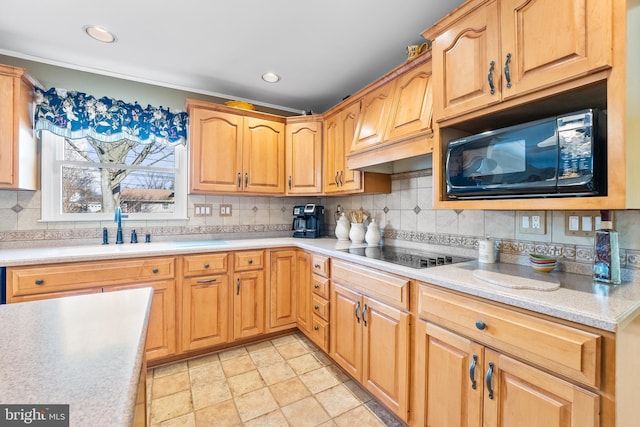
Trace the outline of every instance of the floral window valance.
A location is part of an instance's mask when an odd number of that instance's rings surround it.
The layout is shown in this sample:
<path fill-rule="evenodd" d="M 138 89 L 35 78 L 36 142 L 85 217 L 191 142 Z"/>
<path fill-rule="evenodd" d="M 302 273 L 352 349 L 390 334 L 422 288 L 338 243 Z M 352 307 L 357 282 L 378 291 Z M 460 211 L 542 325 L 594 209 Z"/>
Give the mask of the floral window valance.
<path fill-rule="evenodd" d="M 149 106 L 145 108 L 136 103 L 132 104 L 111 98 L 103 97 L 99 99 L 81 92 L 52 88 L 47 91 L 36 88 L 35 131 L 47 130 L 57 135 L 72 139 L 89 137 L 101 142 L 112 142 L 128 140 L 143 144 L 160 143 L 175 145 L 175 144 L 186 144 L 188 113 Z"/>

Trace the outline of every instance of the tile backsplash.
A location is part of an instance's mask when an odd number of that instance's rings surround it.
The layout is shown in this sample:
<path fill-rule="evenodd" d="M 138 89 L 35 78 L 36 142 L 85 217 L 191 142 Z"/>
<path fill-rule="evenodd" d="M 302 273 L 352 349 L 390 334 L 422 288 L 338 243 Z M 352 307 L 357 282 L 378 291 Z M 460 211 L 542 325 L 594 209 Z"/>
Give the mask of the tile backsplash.
<path fill-rule="evenodd" d="M 516 211 L 470 210 L 434 210 L 432 202 L 433 191 L 431 170 L 426 170 L 393 175 L 391 194 L 306 198 L 200 195 L 189 195 L 189 215 L 194 213 L 194 204 L 212 204 L 213 216 L 192 216 L 186 221 L 124 221 L 125 238 L 134 227 L 140 236 L 149 232 L 155 240 L 210 238 L 285 237 L 291 235 L 292 211 L 294 204 L 318 203 L 325 206 L 325 232 L 332 236 L 335 226 L 335 214 L 339 205 L 343 211 L 362 209 L 374 217 L 381 228 L 386 242 L 421 246 L 436 245 L 444 252 L 477 254 L 477 239 L 488 235 L 495 239 L 501 262 L 524 263 L 529 252 L 557 255 L 561 258 L 563 269 L 589 275 L 593 256 L 593 238 L 568 236 L 564 233 L 565 221 L 563 211 L 546 211 L 546 233 L 542 235 L 519 234 Z M 0 190 L 0 249 L 24 247 L 101 243 L 102 227 L 108 227 L 111 236 L 115 236 L 115 224 L 111 222 L 40 222 L 40 192 Z M 620 232 L 621 264 L 626 270 L 640 270 L 640 210 L 615 211 L 614 226 Z M 233 215 L 229 217 L 220 217 L 216 208 L 223 203 L 232 205 Z"/>

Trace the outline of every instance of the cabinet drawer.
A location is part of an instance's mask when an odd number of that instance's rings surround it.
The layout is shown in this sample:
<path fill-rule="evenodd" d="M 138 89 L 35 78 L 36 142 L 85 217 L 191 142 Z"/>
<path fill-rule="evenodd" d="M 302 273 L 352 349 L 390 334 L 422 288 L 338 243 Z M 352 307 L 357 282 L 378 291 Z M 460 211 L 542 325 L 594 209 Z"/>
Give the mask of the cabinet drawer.
<path fill-rule="evenodd" d="M 183 275 L 187 277 L 213 274 L 226 273 L 228 268 L 228 253 L 209 253 L 211 254 L 194 255 L 184 256 L 183 267 Z"/>
<path fill-rule="evenodd" d="M 328 353 L 329 347 L 329 323 L 318 316 L 314 315 L 312 317 L 312 324 L 310 334 L 312 341 L 324 351 Z"/>
<path fill-rule="evenodd" d="M 30 295 L 48 292 L 57 292 L 85 288 L 137 283 L 153 280 L 173 279 L 175 275 L 175 258 L 171 257 L 164 258 L 140 258 L 90 262 L 57 264 L 35 267 L 15 267 L 7 269 L 7 287 L 13 296 Z"/>
<path fill-rule="evenodd" d="M 314 253 L 312 257 L 312 271 L 315 273 L 324 277 L 330 277 L 330 258 L 325 256 Z"/>
<path fill-rule="evenodd" d="M 313 279 L 312 292 L 317 295 L 325 299 L 329 299 L 329 279 L 314 274 Z"/>
<path fill-rule="evenodd" d="M 557 323 L 450 292 L 422 285 L 418 297 L 418 314 L 423 318 L 462 334 L 482 344 L 513 355 L 588 385 L 598 387 L 600 383 L 602 337 L 598 335 L 575 328 Z"/>
<path fill-rule="evenodd" d="M 332 268 L 333 269 L 332 280 L 336 283 L 342 284 L 363 294 L 374 297 L 379 300 L 404 310 L 409 310 L 409 291 L 411 282 L 409 279 L 374 269 L 369 267 L 353 264 L 338 260 L 334 260 Z"/>
<path fill-rule="evenodd" d="M 242 271 L 249 270 L 260 269 L 264 267 L 264 251 L 260 250 L 261 251 L 250 251 L 234 252 L 234 258 L 235 260 L 234 265 L 235 271 Z"/>
<path fill-rule="evenodd" d="M 316 295 L 313 295 L 312 302 L 312 310 L 314 314 L 318 316 L 327 321 L 329 320 L 329 301 Z"/>

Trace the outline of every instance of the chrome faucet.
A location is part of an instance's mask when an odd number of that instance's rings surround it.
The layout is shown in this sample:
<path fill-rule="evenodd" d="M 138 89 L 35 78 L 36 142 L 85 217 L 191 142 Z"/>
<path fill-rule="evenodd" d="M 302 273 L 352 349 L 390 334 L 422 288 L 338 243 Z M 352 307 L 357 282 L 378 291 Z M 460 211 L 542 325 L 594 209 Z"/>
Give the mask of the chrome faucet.
<path fill-rule="evenodd" d="M 115 211 L 115 216 L 114 220 L 117 224 L 116 244 L 122 244 L 124 243 L 123 239 L 122 224 L 122 218 L 126 218 L 129 216 L 127 215 L 123 215 L 121 212 L 121 208 L 117 207 Z"/>

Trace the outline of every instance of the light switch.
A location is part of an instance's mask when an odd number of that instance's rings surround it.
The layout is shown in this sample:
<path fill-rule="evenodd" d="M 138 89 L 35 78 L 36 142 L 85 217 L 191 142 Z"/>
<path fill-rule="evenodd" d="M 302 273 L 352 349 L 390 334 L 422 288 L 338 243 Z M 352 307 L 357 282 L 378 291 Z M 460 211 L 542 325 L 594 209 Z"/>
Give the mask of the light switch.
<path fill-rule="evenodd" d="M 595 235 L 595 229 L 597 229 L 599 221 L 599 211 L 567 211 L 565 214 L 565 235 L 572 236 L 590 237 Z"/>
<path fill-rule="evenodd" d="M 582 219 L 582 231 L 588 232 L 593 231 L 593 220 L 591 216 L 583 216 Z"/>
<path fill-rule="evenodd" d="M 525 215 L 523 215 L 522 218 L 522 228 L 525 229 L 529 229 L 530 227 L 530 223 L 529 216 Z"/>
<path fill-rule="evenodd" d="M 569 225 L 568 227 L 570 231 L 575 231 L 579 230 L 579 217 L 576 215 L 572 215 L 570 216 L 569 217 Z"/>

